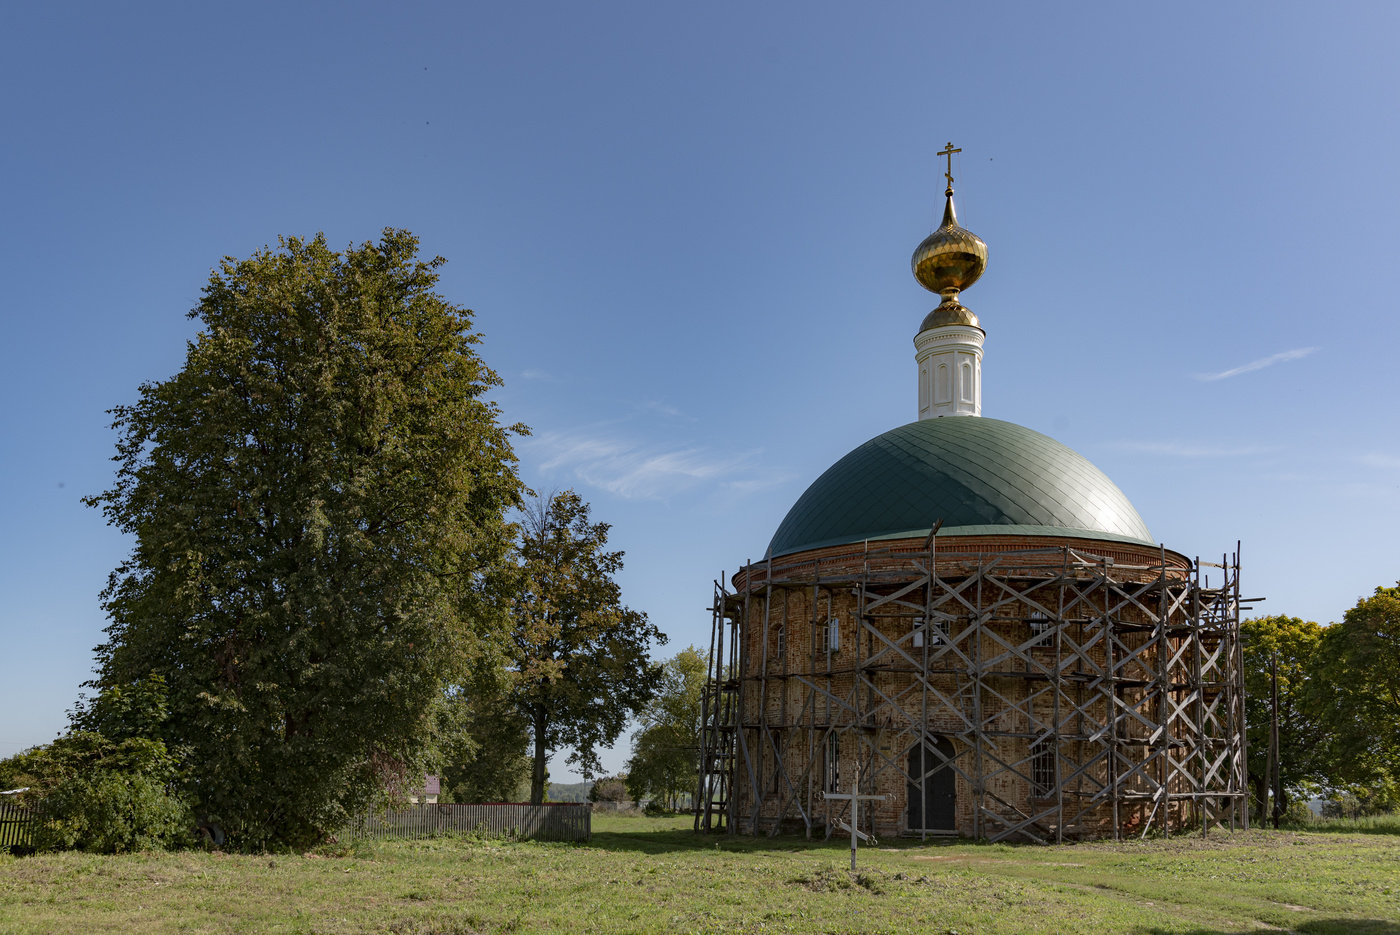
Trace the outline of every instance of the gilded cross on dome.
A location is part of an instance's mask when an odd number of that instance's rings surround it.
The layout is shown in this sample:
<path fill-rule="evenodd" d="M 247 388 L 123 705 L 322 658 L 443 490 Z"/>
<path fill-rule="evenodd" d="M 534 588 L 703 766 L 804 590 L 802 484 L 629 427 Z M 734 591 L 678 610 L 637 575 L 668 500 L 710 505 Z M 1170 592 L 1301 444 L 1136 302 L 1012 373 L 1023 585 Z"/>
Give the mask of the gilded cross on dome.
<path fill-rule="evenodd" d="M 951 155 L 962 152 L 961 148 L 954 148 L 950 140 L 946 145 L 945 150 L 938 152 L 937 155 L 947 157 L 948 162 L 947 171 L 944 173 L 947 180 L 947 186 L 946 195 L 951 195 L 953 191 L 952 185 L 954 180 L 951 173 L 952 161 Z"/>
<path fill-rule="evenodd" d="M 959 321 L 966 320 L 976 324 L 975 317 L 956 302 L 956 298 L 960 291 L 973 284 L 984 271 L 988 250 L 982 240 L 959 225 L 953 202 L 952 156 L 963 151 L 950 142 L 937 155 L 948 159 L 945 175 L 947 180 L 946 201 L 942 222 L 916 249 L 911 261 L 915 278 L 926 288 L 943 296 L 943 302 L 939 308 L 947 311 L 957 308 Z"/>

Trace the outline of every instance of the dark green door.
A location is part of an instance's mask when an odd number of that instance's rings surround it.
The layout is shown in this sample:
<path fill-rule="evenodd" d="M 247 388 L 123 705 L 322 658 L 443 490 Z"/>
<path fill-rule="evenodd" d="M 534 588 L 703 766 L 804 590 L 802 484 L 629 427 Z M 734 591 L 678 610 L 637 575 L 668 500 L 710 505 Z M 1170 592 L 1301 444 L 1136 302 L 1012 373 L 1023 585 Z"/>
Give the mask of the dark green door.
<path fill-rule="evenodd" d="M 909 815 L 908 829 L 912 831 L 956 831 L 956 774 L 947 764 L 955 754 L 952 742 L 947 737 L 938 737 L 932 747 L 916 746 L 910 750 L 908 771 L 911 780 L 908 784 L 907 796 Z M 919 780 L 923 777 L 922 796 Z"/>

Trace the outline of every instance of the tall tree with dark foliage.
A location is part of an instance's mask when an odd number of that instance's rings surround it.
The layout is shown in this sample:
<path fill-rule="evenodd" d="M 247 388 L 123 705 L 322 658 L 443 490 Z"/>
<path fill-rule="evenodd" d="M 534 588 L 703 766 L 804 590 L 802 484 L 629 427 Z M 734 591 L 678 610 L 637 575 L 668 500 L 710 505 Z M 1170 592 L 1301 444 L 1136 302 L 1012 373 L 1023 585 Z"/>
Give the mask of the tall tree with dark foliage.
<path fill-rule="evenodd" d="M 1242 621 L 1249 779 L 1254 791 L 1258 821 L 1267 819 L 1269 807 L 1269 761 L 1271 713 L 1271 663 L 1277 659 L 1279 710 L 1279 767 L 1286 796 L 1302 782 L 1326 782 L 1330 766 L 1325 752 L 1325 728 L 1314 703 L 1317 655 L 1324 629 L 1314 622 L 1283 615 L 1273 615 Z"/>
<path fill-rule="evenodd" d="M 113 572 L 103 600 L 112 622 L 99 652 L 98 688 L 132 684 L 156 672 L 168 685 L 167 738 L 191 751 L 190 792 L 201 815 L 222 823 L 237 847 L 304 846 L 320 839 L 387 785 L 415 783 L 424 770 L 445 689 L 499 645 L 512 529 L 504 515 L 521 497 L 509 435 L 485 394 L 501 381 L 479 358 L 471 314 L 434 292 L 442 259 L 418 261 L 416 237 L 390 228 L 378 242 L 335 253 L 323 239 L 287 239 L 242 261 L 225 258 L 190 314 L 201 326 L 179 374 L 141 387 L 137 403 L 115 409 L 118 473 L 113 488 L 89 500 L 135 542 L 129 558 Z"/>
<path fill-rule="evenodd" d="M 533 746 L 532 803 L 539 804 L 545 796 L 548 757 L 561 746 L 573 747 L 569 762 L 579 765 L 586 778 L 601 771 L 596 749 L 613 744 L 631 718 L 642 711 L 652 698 L 661 678 L 661 667 L 647 659 L 652 644 L 665 644 L 666 638 L 643 614 L 624 605 L 615 576 L 621 569 L 623 552 L 606 550 L 609 525 L 590 521 L 590 508 L 575 492 L 569 491 L 536 500 L 527 508 L 518 546 L 521 583 L 513 608 L 513 701 L 529 726 Z"/>
<path fill-rule="evenodd" d="M 632 737 L 632 757 L 628 762 L 627 786 L 632 798 L 638 801 L 650 795 L 657 804 L 675 809 L 683 793 L 694 792 L 700 763 L 700 745 L 702 722 L 702 695 L 707 673 L 707 660 L 698 648 L 691 645 L 663 664 L 662 680 L 656 695 L 640 716 L 641 728 Z"/>
<path fill-rule="evenodd" d="M 1318 652 L 1313 702 L 1326 728 L 1332 784 L 1341 787 L 1376 811 L 1400 807 L 1400 584 L 1394 587 L 1377 587 L 1370 597 L 1362 598 L 1346 612 L 1342 621 L 1326 627 Z"/>

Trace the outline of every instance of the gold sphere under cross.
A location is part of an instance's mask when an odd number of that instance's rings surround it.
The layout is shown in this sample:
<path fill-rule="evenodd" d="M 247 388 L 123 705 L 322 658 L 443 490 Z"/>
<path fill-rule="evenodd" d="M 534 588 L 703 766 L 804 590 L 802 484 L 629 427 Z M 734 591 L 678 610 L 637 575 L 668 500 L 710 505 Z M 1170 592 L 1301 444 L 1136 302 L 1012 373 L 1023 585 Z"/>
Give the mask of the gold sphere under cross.
<path fill-rule="evenodd" d="M 959 225 L 953 201 L 953 177 L 951 171 L 951 156 L 962 151 L 950 142 L 937 155 L 947 157 L 948 165 L 945 175 L 947 180 L 946 201 L 942 224 L 917 247 L 910 262 L 915 277 L 927 290 L 943 295 L 944 301 L 940 308 L 957 306 L 956 297 L 960 291 L 972 285 L 982 274 L 985 268 L 987 256 L 986 244 L 978 237 Z"/>

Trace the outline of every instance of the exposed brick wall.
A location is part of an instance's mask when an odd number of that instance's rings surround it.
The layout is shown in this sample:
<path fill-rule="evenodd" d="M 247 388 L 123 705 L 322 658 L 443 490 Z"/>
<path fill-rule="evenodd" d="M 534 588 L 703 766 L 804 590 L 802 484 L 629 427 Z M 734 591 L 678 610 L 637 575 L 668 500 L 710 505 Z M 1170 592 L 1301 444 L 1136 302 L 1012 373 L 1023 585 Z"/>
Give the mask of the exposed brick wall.
<path fill-rule="evenodd" d="M 1085 685 L 1106 661 L 1102 643 L 1077 656 L 1067 650 L 1057 656 L 1053 647 L 1030 648 L 1032 606 L 1017 600 L 999 607 L 978 641 L 958 637 L 970 625 L 965 613 L 953 615 L 944 638 L 928 623 L 922 627 L 927 648 L 913 646 L 914 610 L 875 620 L 878 637 L 855 626 L 856 599 L 849 586 L 777 588 L 767 609 L 760 598 L 767 581 L 767 566 L 753 566 L 735 576 L 735 586 L 754 588 L 742 630 L 746 677 L 742 690 L 744 751 L 734 779 L 739 830 L 769 830 L 776 821 L 789 830 L 801 829 L 803 810 L 814 818 L 818 835 L 826 832 L 828 816 L 847 817 L 849 805 L 823 802 L 828 730 L 840 734 L 840 791 L 849 792 L 857 758 L 872 781 L 861 786 L 887 796 L 886 802 L 862 805 L 862 828 L 887 836 L 908 834 L 908 755 L 919 738 L 907 715 L 924 718 L 929 733 L 950 737 L 962 775 L 955 781 L 957 833 L 972 836 L 975 827 L 973 778 L 978 751 L 955 735 L 966 732 L 963 710 L 973 704 L 964 675 L 932 673 L 926 698 L 907 668 L 928 664 L 930 671 L 963 666 L 950 645 L 986 660 L 1004 656 L 1003 665 L 1039 674 L 1084 669 Z M 1047 680 L 1009 675 L 988 678 L 976 699 L 984 730 L 1000 733 L 981 752 L 986 793 L 1003 801 L 1006 812 L 1036 813 L 1055 800 L 1035 797 L 1028 778 L 998 768 L 997 759 L 1030 774 L 1031 738 L 1057 721 Z M 939 575 L 955 577 L 961 563 L 1015 551 L 1046 548 L 1052 551 L 1015 559 L 1055 569 L 1064 565 L 1063 546 L 1111 559 L 1119 580 L 1157 580 L 1162 554 L 1156 550 L 1081 539 L 1001 536 L 939 539 Z M 881 561 L 907 568 L 909 554 L 923 551 L 924 540 L 899 540 L 869 554 L 838 546 L 787 557 L 772 566 L 775 581 L 818 562 L 824 577 L 880 568 Z M 888 671 L 876 671 L 853 711 L 849 706 L 857 662 L 885 649 L 890 657 Z M 1063 831 L 1070 837 L 1096 837 L 1112 832 L 1112 811 L 1107 805 L 1081 816 Z M 1122 648 L 1139 656 L 1125 672 L 1155 677 L 1156 651 L 1142 649 L 1150 634 L 1130 632 L 1121 635 Z M 1108 778 L 1102 762 L 1060 789 L 1074 802 Z M 1058 745 L 1062 773 L 1089 757 L 1097 746 L 1070 738 Z M 1089 728 L 1074 723 L 1073 704 L 1061 695 L 1058 732 L 1073 738 Z M 1126 833 L 1142 825 L 1146 806 L 1120 804 L 1120 825 Z M 1088 722 L 1102 722 L 1108 713 L 1105 699 L 1076 701 Z M 1190 563 L 1178 553 L 1166 552 L 1168 578 L 1184 581 Z M 1146 614 L 1129 605 L 1115 614 L 1122 624 L 1147 623 Z M 1102 597 L 1086 599 L 1076 616 L 1087 619 L 1103 612 Z M 752 781 L 764 791 L 757 829 L 752 823 Z M 1092 626 L 1069 627 L 1064 638 L 1092 642 Z M 1128 686 L 1119 695 L 1127 705 L 1142 699 L 1142 689 Z M 827 652 L 831 621 L 838 621 L 835 648 Z M 898 644 L 913 660 L 888 651 L 889 642 Z M 1183 811 L 1173 811 L 1173 826 L 1190 819 Z M 1050 602 L 1051 593 L 1032 592 L 1031 599 Z"/>

